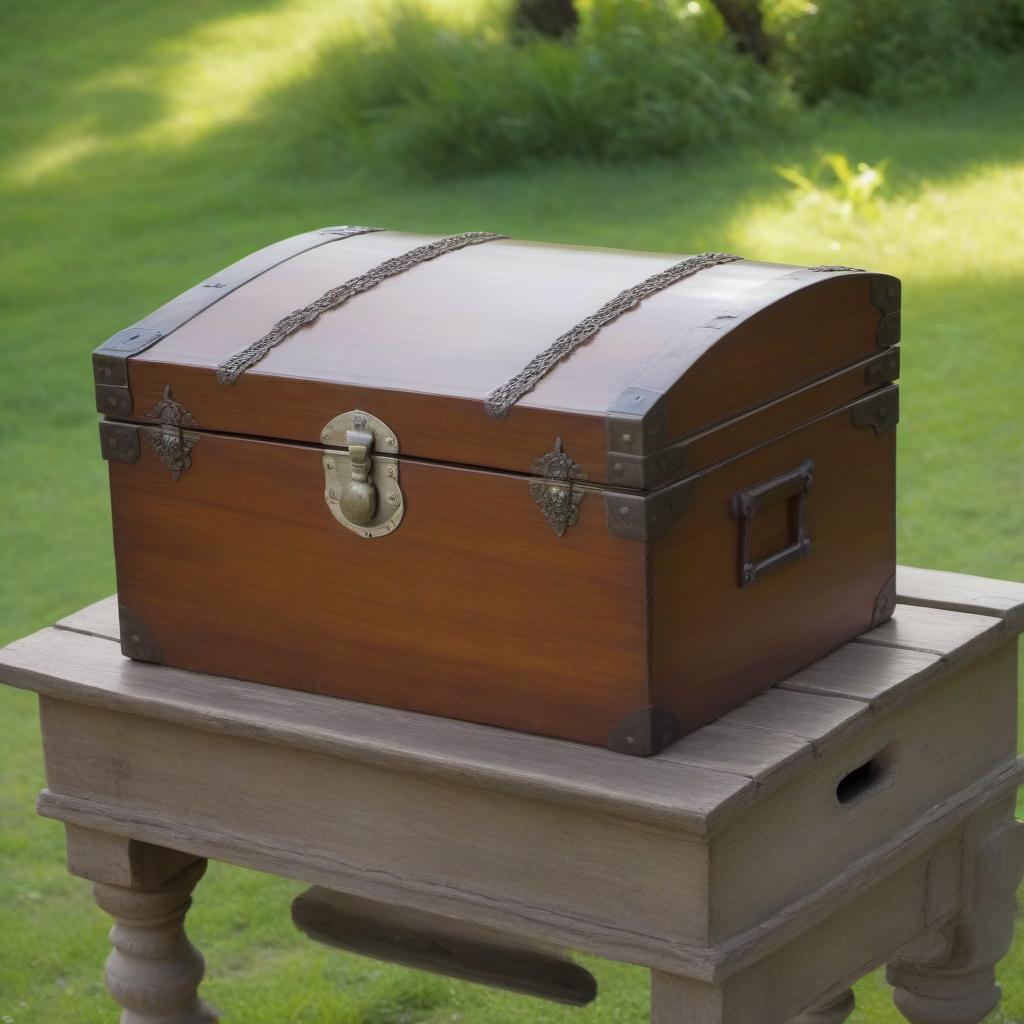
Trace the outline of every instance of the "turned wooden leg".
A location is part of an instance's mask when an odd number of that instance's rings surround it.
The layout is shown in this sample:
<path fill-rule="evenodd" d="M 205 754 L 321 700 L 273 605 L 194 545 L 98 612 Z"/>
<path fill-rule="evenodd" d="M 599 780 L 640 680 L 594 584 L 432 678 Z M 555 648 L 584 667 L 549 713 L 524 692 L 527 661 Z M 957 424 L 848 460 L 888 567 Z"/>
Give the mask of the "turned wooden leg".
<path fill-rule="evenodd" d="M 728 1024 L 725 1014 L 725 993 L 721 988 L 699 981 L 658 971 L 651 970 L 651 1024 Z"/>
<path fill-rule="evenodd" d="M 113 947 L 106 964 L 106 985 L 112 997 L 122 1007 L 121 1024 L 216 1024 L 217 1014 L 198 998 L 198 988 L 204 973 L 204 960 L 185 935 L 184 920 L 191 903 L 191 892 L 205 870 L 207 861 L 174 851 L 68 825 L 68 862 L 71 873 L 93 880 L 96 903 L 115 919 L 109 938 Z"/>
<path fill-rule="evenodd" d="M 838 995 L 819 1004 L 794 1019 L 790 1024 L 843 1024 L 852 1013 L 855 1008 L 855 998 L 852 989 L 846 989 Z"/>
<path fill-rule="evenodd" d="M 888 979 L 894 987 L 894 1002 L 910 1024 L 978 1024 L 997 1007 L 1002 993 L 995 979 L 995 965 L 1008 951 L 1013 939 L 1016 888 L 1024 875 L 1024 824 L 1012 821 L 1013 805 L 1003 806 L 998 817 L 987 817 L 965 837 L 964 910 L 944 930 L 923 936 L 888 966 Z"/>
<path fill-rule="evenodd" d="M 651 971 L 651 1024 L 729 1024 L 737 1020 L 755 1020 L 773 1024 L 765 1014 L 765 1000 L 766 992 L 744 986 L 738 991 L 731 989 L 728 982 L 718 986 L 687 978 L 656 971 Z M 843 1024 L 855 1009 L 854 993 L 849 989 L 835 991 L 811 1009 L 791 1020 L 788 1024 Z"/>

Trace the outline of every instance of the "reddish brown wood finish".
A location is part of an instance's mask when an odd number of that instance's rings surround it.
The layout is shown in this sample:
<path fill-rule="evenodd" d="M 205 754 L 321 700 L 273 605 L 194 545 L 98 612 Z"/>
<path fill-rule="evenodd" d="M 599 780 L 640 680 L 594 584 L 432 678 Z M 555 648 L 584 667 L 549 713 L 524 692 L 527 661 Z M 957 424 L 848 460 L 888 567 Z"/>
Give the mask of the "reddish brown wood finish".
<path fill-rule="evenodd" d="M 199 292 L 183 303 L 193 318 L 174 328 L 173 303 L 159 314 L 166 337 L 126 361 L 133 422 L 148 423 L 167 386 L 201 431 L 189 468 L 175 481 L 142 436 L 138 462 L 110 464 L 119 593 L 129 621 L 167 664 L 624 749 L 649 746 L 623 720 L 656 705 L 692 730 L 871 626 L 876 599 L 894 572 L 894 434 L 853 425 L 848 404 L 883 381 L 880 301 L 892 308 L 897 292 L 871 274 L 812 270 L 744 261 L 714 266 L 647 299 L 565 359 L 501 422 L 487 417 L 484 398 L 568 329 L 620 292 L 681 257 L 499 241 L 455 252 L 389 279 L 287 339 L 233 385 L 217 384 L 215 366 L 265 333 L 279 318 L 359 273 L 430 239 L 384 231 L 320 244 L 290 257 L 203 309 Z M 357 407 L 384 421 L 399 439 L 406 514 L 393 535 L 366 540 L 336 522 L 325 505 L 320 432 L 332 418 Z M 812 554 L 742 588 L 739 582 L 739 525 L 728 510 L 731 495 L 792 469 L 813 458 L 817 476 L 807 502 Z M 652 464 L 629 460 L 682 452 L 673 474 L 696 481 L 692 506 L 655 540 L 626 539 L 606 520 L 606 485 Z M 587 477 L 579 522 L 558 538 L 532 500 L 529 473 L 557 439 Z M 792 539 L 792 502 L 765 507 L 754 524 L 754 558 L 764 558 Z M 609 486 L 613 519 L 627 501 L 651 531 L 664 494 Z M 652 404 L 648 423 L 638 431 L 619 406 L 626 392 Z M 124 363 L 108 386 L 124 399 Z"/>
<path fill-rule="evenodd" d="M 645 551 L 643 545 L 609 535 L 599 494 L 587 496 L 577 525 L 557 539 L 533 503 L 526 479 L 404 460 L 399 474 L 407 508 L 401 527 L 391 536 L 366 541 L 337 523 L 326 509 L 321 452 L 306 447 L 207 435 L 194 448 L 192 466 L 175 482 L 144 440 L 138 463 L 110 465 L 120 603 L 153 635 L 164 662 L 181 667 L 601 744 L 616 721 L 646 702 Z"/>
<path fill-rule="evenodd" d="M 673 477 L 680 479 L 764 444 L 830 412 L 885 384 L 890 383 L 898 377 L 899 351 L 898 347 L 828 377 L 823 380 L 710 429 L 691 436 L 670 449 L 680 454 L 679 466 Z"/>
<path fill-rule="evenodd" d="M 429 459 L 525 473 L 558 435 L 592 481 L 608 482 L 607 412 L 625 388 L 636 385 L 669 396 L 669 430 L 661 445 L 720 422 L 874 354 L 880 311 L 871 303 L 871 274 L 811 274 L 785 266 L 744 261 L 709 268 L 649 298 L 602 331 L 558 366 L 499 423 L 486 415 L 483 399 L 556 338 L 622 290 L 680 259 L 674 256 L 499 241 L 463 250 L 411 269 L 329 313 L 285 341 L 233 385 L 219 385 L 213 373 L 218 362 L 260 337 L 281 317 L 359 272 L 434 238 L 384 231 L 333 242 L 303 252 L 245 284 L 127 362 L 136 422 L 147 422 L 166 385 L 205 430 L 315 443 L 324 423 L 347 408 L 366 408 L 389 424 L 401 438 L 404 453 Z"/>
<path fill-rule="evenodd" d="M 873 428 L 853 425 L 849 409 L 842 409 L 785 437 L 698 476 L 694 506 L 651 546 L 651 679 L 653 703 L 675 713 L 687 732 L 709 721 L 871 627 L 875 602 L 895 572 L 895 431 L 877 435 Z M 815 479 L 807 498 L 807 523 L 812 545 L 810 555 L 767 574 L 745 588 L 739 585 L 739 524 L 729 510 L 731 495 L 790 471 L 807 458 L 815 462 Z M 755 558 L 762 558 L 784 547 L 793 538 L 785 501 L 767 507 L 754 519 Z"/>
<path fill-rule="evenodd" d="M 616 723 L 651 703 L 674 713 L 688 732 L 871 626 L 874 603 L 894 570 L 894 434 L 854 426 L 848 407 L 697 477 L 694 506 L 649 546 L 609 534 L 601 492 L 588 487 L 578 524 L 557 538 L 532 503 L 527 478 L 402 459 L 401 483 L 407 499 L 406 517 L 395 534 L 367 542 L 334 522 L 324 503 L 321 453 L 313 448 L 216 435 L 201 436 L 190 468 L 175 482 L 146 444 L 137 464 L 110 464 L 120 601 L 159 646 L 159 660 L 182 667 L 603 745 Z M 812 554 L 745 587 L 738 585 L 738 524 L 728 511 L 731 494 L 787 471 L 807 457 L 816 461 L 816 478 L 807 503 Z M 786 545 L 792 529 L 781 504 L 756 520 L 756 558 Z"/>

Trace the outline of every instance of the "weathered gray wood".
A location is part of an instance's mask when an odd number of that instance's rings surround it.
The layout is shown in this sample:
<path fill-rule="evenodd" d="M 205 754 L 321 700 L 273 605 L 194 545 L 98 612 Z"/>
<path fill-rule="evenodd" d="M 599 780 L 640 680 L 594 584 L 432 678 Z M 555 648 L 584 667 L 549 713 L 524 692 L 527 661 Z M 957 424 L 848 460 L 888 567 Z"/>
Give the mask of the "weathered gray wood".
<path fill-rule="evenodd" d="M 759 918 L 755 913 L 746 915 L 756 923 L 710 946 L 709 958 L 714 967 L 711 973 L 697 975 L 707 980 L 722 981 L 791 941 L 854 901 L 875 882 L 898 870 L 960 828 L 972 815 L 992 802 L 1015 792 L 1024 779 L 1024 759 L 991 772 L 961 793 L 942 802 L 854 859 L 837 858 L 843 864 L 820 886 L 809 880 L 804 892 Z M 801 846 L 802 833 L 796 832 L 786 849 L 797 866 L 808 866 L 812 860 Z M 958 869 L 944 873 L 959 877 Z M 739 901 L 744 900 L 745 890 L 740 890 Z M 712 913 L 716 908 L 712 892 Z"/>
<path fill-rule="evenodd" d="M 651 971 L 651 1023 L 659 1024 L 796 1024 L 807 1011 L 820 1006 L 833 1014 L 820 1019 L 831 1022 L 842 1020 L 844 1005 L 839 992 L 883 962 L 929 926 L 940 927 L 954 916 L 962 898 L 959 886 L 959 839 L 955 835 L 923 856 L 858 888 L 857 898 L 822 920 L 813 923 L 782 946 L 763 950 L 745 966 L 726 977 L 710 981 L 674 972 Z"/>
<path fill-rule="evenodd" d="M 1013 820 L 1015 801 L 1011 796 L 977 819 L 966 835 L 968 868 L 966 898 L 961 911 L 938 935 L 939 941 L 930 947 L 919 942 L 888 964 L 888 974 L 897 1007 L 911 1024 L 979 1024 L 998 1006 L 1002 992 L 995 979 L 995 966 L 1012 945 L 1016 912 L 1015 893 L 1024 875 L 1024 824 Z"/>
<path fill-rule="evenodd" d="M 722 721 L 801 739 L 817 748 L 848 734 L 850 730 L 858 728 L 858 720 L 867 714 L 867 709 L 862 702 L 810 694 L 796 693 L 776 688 L 749 701 L 725 717 Z"/>
<path fill-rule="evenodd" d="M 990 616 L 912 605 L 898 604 L 891 620 L 856 639 L 854 643 L 884 645 L 938 655 L 948 659 L 955 657 L 959 662 L 978 657 L 1011 635 L 1003 619 Z"/>
<path fill-rule="evenodd" d="M 314 887 L 297 897 L 292 905 L 292 918 L 297 927 L 315 941 L 372 958 L 569 1005 L 582 1006 L 596 998 L 597 984 L 592 975 L 554 946 L 515 938 L 495 929 Z"/>
<path fill-rule="evenodd" d="M 71 872 L 92 879 L 95 900 L 115 921 L 109 937 L 113 949 L 107 960 L 105 976 L 109 993 L 122 1008 L 121 1024 L 217 1024 L 217 1012 L 199 999 L 198 988 L 204 975 L 204 961 L 185 935 L 184 920 L 191 902 L 190 894 L 207 867 L 204 860 L 129 839 L 69 825 L 68 830 L 68 861 Z"/>
<path fill-rule="evenodd" d="M 57 621 L 55 628 L 81 633 L 119 642 L 120 634 L 117 599 L 115 594 L 85 607 Z"/>
<path fill-rule="evenodd" d="M 259 739 L 264 742 L 477 785 L 534 799 L 545 799 L 702 832 L 710 815 L 752 796 L 755 788 L 748 776 L 656 759 L 631 758 L 594 748 L 472 724 L 130 661 L 109 641 L 63 630 L 42 630 L 0 651 L 0 672 L 7 683 L 87 706 L 114 709 L 228 736 Z"/>
<path fill-rule="evenodd" d="M 642 962 L 648 955 L 676 964 L 684 956 L 700 967 L 707 935 L 707 848 L 677 828 L 658 826 L 545 800 L 535 800 L 285 746 L 236 737 L 44 697 L 41 701 L 48 784 L 37 805 L 44 815 L 372 899 L 480 923 L 616 959 Z"/>
<path fill-rule="evenodd" d="M 981 931 L 971 922 L 1006 918 L 1006 890 L 963 889 L 963 835 L 989 835 L 1003 862 L 1020 856 L 1017 832 L 966 825 L 1010 806 L 1023 766 L 1015 758 L 1015 644 L 1017 585 L 972 581 L 959 599 L 949 574 L 927 579 L 900 571 L 910 597 L 892 621 L 652 759 L 638 760 L 566 743 L 126 661 L 119 654 L 115 602 L 109 598 L 0 653 L 0 677 L 41 692 L 50 789 L 40 797 L 40 811 L 69 823 L 69 865 L 118 893 L 167 882 L 142 876 L 159 846 L 164 867 L 208 856 L 286 875 L 398 907 L 498 932 L 493 947 L 516 950 L 546 943 L 570 946 L 667 971 L 651 988 L 654 1024 L 782 1024 L 793 1019 L 838 1024 L 846 1010 L 842 989 L 881 959 L 899 960 L 906 999 L 928 1002 L 921 1024 L 939 1024 L 935 1006 L 967 1014 L 966 981 L 991 998 L 990 967 L 999 954 L 994 930 Z M 847 807 L 837 804 L 837 781 L 877 753 L 894 758 L 877 786 Z M 969 945 L 977 963 L 956 960 Z"/>
<path fill-rule="evenodd" d="M 785 733 L 740 724 L 733 713 L 688 735 L 660 755 L 658 761 L 674 762 L 743 774 L 756 781 L 761 781 L 784 768 L 794 768 L 812 756 L 813 748 L 807 740 Z"/>
<path fill-rule="evenodd" d="M 863 886 L 927 850 L 984 802 L 1017 787 L 1022 767 L 1012 761 L 937 802 L 924 795 L 925 813 L 892 814 L 863 839 L 863 818 L 853 819 L 836 837 L 823 857 L 820 837 L 811 830 L 786 831 L 780 821 L 762 844 L 744 842 L 735 869 L 747 872 L 733 897 L 724 875 L 716 899 L 708 896 L 708 848 L 649 826 L 480 792 L 295 751 L 280 751 L 251 740 L 232 742 L 131 716 L 59 704 L 46 697 L 43 704 L 50 786 L 40 798 L 40 813 L 382 901 L 474 921 L 600 955 L 678 971 L 713 980 L 734 972 L 856 898 Z M 750 927 L 727 929 L 730 902 L 749 912 Z M 797 813 L 813 823 L 818 807 L 797 800 Z M 707 927 L 717 927 L 724 940 L 709 941 Z M 780 876 L 790 888 L 777 895 Z M 792 867 L 784 877 L 772 865 Z"/>
<path fill-rule="evenodd" d="M 780 683 L 779 689 L 864 701 L 877 710 L 915 692 L 920 685 L 926 684 L 938 674 L 946 670 L 940 655 L 888 646 L 873 646 L 865 644 L 848 644 Z"/>
<path fill-rule="evenodd" d="M 897 597 L 901 603 L 996 616 L 1004 619 L 1009 630 L 1014 633 L 1024 630 L 1024 583 L 998 580 L 963 574 L 903 566 L 898 566 L 896 576 Z"/>
<path fill-rule="evenodd" d="M 793 1019 L 792 1024 L 843 1024 L 855 1010 L 855 997 L 852 989 L 847 988 L 840 994 L 816 1005 L 798 1017 Z"/>
<path fill-rule="evenodd" d="M 916 701 L 898 704 L 878 714 L 866 714 L 861 729 L 820 755 L 812 766 L 756 801 L 713 833 L 711 841 L 712 937 L 723 939 L 839 876 L 850 863 L 862 857 L 874 858 L 908 822 L 915 822 L 954 793 L 960 794 L 993 771 L 1016 771 L 1016 718 L 1017 684 L 1015 645 L 1006 644 L 975 665 L 942 676 Z M 849 774 L 869 762 L 875 765 L 868 788 L 860 794 L 839 791 L 839 782 Z"/>

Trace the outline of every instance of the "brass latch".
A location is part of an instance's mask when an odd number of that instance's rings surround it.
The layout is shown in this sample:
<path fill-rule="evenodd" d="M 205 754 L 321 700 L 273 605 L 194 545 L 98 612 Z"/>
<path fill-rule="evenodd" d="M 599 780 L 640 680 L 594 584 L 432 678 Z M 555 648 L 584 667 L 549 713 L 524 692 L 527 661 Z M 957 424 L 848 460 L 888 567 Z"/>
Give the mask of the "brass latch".
<path fill-rule="evenodd" d="M 326 481 L 325 500 L 333 516 L 348 529 L 366 538 L 378 537 L 393 532 L 400 524 L 404 511 L 404 498 L 399 483 L 398 439 L 394 432 L 380 420 L 365 412 L 354 410 L 333 418 L 320 433 L 325 449 L 323 460 Z"/>

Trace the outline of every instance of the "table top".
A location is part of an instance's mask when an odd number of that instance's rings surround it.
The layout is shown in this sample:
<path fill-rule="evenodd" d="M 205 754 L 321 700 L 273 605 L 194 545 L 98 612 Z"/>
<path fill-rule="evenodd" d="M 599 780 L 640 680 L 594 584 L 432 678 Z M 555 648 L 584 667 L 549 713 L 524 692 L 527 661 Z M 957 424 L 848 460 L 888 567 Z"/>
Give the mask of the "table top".
<path fill-rule="evenodd" d="M 914 697 L 940 677 L 968 665 L 1024 630 L 1024 584 L 904 567 L 897 572 L 898 605 L 894 617 L 715 722 L 687 736 L 654 758 L 641 759 L 564 741 L 132 661 L 120 655 L 116 597 L 105 599 L 0 650 L 0 678 L 8 684 L 74 703 L 109 708 L 228 735 L 243 736 L 538 799 L 550 800 L 707 834 L 768 789 L 780 785 L 807 760 L 848 739 L 880 711 Z"/>

